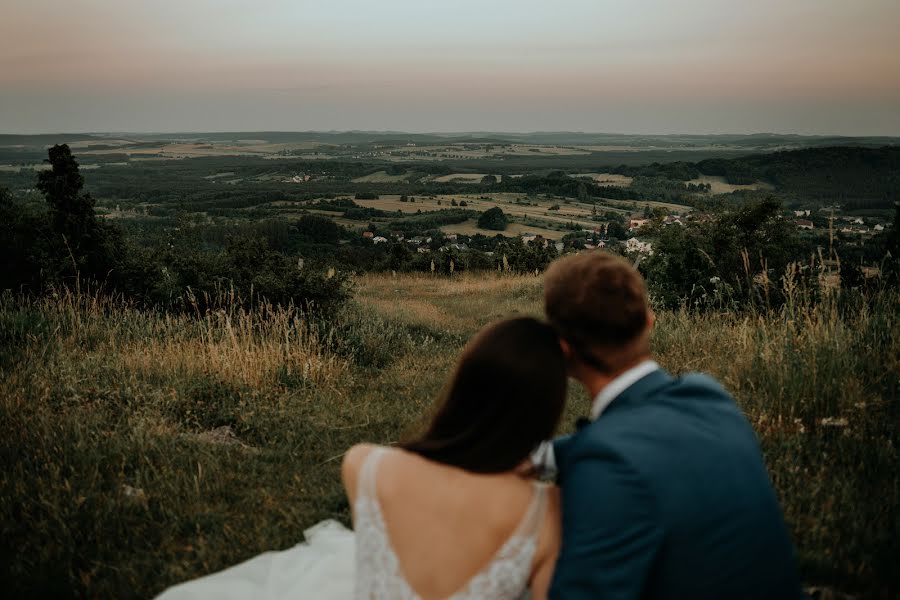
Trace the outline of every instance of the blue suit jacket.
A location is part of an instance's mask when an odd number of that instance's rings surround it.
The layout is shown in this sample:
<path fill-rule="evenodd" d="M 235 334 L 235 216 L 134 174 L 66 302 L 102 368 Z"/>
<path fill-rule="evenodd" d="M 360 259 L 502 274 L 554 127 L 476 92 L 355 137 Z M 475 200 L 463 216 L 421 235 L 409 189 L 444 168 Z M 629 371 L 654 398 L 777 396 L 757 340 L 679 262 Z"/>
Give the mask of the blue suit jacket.
<path fill-rule="evenodd" d="M 551 599 L 668 599 L 803 598 L 792 547 L 753 429 L 725 390 L 711 378 L 696 373 L 675 379 L 660 369 L 644 377 L 618 396 L 599 418 L 573 435 L 556 440 L 554 448 L 562 495 L 563 543 L 550 592 Z"/>

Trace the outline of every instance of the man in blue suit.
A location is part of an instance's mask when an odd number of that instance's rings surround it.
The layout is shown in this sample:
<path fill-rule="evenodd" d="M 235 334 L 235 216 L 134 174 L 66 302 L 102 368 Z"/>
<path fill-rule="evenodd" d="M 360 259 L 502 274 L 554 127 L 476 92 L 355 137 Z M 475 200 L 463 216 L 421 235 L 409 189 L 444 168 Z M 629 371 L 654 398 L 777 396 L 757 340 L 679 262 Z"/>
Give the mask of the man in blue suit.
<path fill-rule="evenodd" d="M 545 309 L 549 322 L 557 329 L 574 378 L 580 381 L 594 400 L 589 421 L 574 434 L 557 440 L 544 452 L 543 465 L 555 468 L 562 491 L 563 541 L 550 593 L 552 599 L 760 599 L 803 598 L 793 548 L 753 430 L 728 393 L 714 380 L 700 373 L 673 378 L 651 360 L 649 340 L 654 320 L 641 275 L 623 259 L 604 253 L 583 253 L 554 262 L 545 278 Z"/>

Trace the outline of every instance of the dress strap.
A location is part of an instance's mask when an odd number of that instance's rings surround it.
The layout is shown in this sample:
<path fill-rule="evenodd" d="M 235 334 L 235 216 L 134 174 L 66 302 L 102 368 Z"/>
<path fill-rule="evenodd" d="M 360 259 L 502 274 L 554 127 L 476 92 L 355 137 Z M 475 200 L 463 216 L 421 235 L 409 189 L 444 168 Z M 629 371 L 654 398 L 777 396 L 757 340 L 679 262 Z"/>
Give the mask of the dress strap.
<path fill-rule="evenodd" d="M 376 499 L 376 475 L 378 464 L 387 450 L 384 446 L 376 446 L 368 455 L 364 461 L 358 477 L 357 486 L 357 497 L 367 497 L 372 499 Z"/>
<path fill-rule="evenodd" d="M 517 531 L 517 535 L 524 537 L 533 537 L 539 534 L 543 523 L 547 507 L 548 485 L 540 482 L 533 482 L 534 490 L 532 499 L 522 519 Z"/>

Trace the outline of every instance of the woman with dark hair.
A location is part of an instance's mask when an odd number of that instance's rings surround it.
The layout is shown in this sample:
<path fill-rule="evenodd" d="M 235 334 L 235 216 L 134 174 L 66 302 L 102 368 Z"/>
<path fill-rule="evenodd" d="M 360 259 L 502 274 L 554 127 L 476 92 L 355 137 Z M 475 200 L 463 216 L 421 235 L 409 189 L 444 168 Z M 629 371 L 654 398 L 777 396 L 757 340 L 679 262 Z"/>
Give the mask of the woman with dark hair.
<path fill-rule="evenodd" d="M 424 433 L 394 449 L 361 444 L 350 449 L 343 463 L 343 480 L 353 507 L 356 536 L 356 598 L 369 600 L 453 598 L 519 599 L 528 587 L 533 598 L 545 598 L 559 546 L 559 513 L 557 489 L 522 478 L 517 473 L 538 443 L 552 436 L 562 413 L 566 392 L 566 365 L 556 334 L 549 326 L 528 317 L 499 322 L 484 329 L 468 344 L 447 387 L 445 397 Z"/>
<path fill-rule="evenodd" d="M 467 344 L 432 419 L 421 434 L 393 448 L 362 444 L 348 450 L 341 471 L 353 511 L 355 532 L 329 519 L 305 531 L 307 541 L 282 552 L 267 552 L 224 571 L 170 588 L 160 597 L 166 600 L 313 597 L 319 600 L 428 600 L 440 598 L 513 600 L 521 597 L 527 588 L 535 600 L 546 597 L 560 543 L 559 498 L 557 488 L 530 480 L 519 474 L 536 445 L 552 436 L 562 413 L 566 392 L 566 365 L 556 332 L 534 318 L 517 318 L 488 325 Z"/>

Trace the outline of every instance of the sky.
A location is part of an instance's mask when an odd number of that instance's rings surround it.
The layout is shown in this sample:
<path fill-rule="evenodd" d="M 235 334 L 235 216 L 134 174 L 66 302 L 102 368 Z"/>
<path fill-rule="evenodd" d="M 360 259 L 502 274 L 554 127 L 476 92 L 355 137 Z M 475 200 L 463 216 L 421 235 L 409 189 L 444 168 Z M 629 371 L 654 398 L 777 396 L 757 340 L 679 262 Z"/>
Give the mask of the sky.
<path fill-rule="evenodd" d="M 433 131 L 571 131 L 656 134 L 675 133 L 786 133 L 860 135 L 900 135 L 900 0 L 154 0 L 3 0 L 0 4 L 0 133 L 362 130 Z"/>

